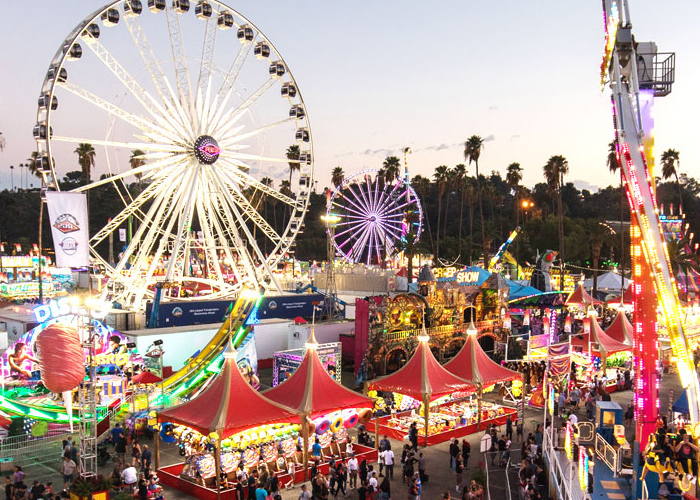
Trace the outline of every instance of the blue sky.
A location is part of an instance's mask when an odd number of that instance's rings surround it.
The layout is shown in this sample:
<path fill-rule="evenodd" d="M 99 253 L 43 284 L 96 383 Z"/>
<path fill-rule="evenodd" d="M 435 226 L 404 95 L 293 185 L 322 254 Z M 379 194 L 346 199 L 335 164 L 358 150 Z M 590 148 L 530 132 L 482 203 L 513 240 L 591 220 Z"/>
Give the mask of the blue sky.
<path fill-rule="evenodd" d="M 431 175 L 436 166 L 462 163 L 462 142 L 473 133 L 488 139 L 480 166 L 483 173 L 498 169 L 503 175 L 506 165 L 517 160 L 524 167 L 524 183 L 530 186 L 542 179 L 542 166 L 551 155 L 562 154 L 570 161 L 570 179 L 581 185 L 605 186 L 617 182 L 605 166 L 607 144 L 613 136 L 608 90 L 601 91 L 598 74 L 604 42 L 600 1 L 449 0 L 428 2 L 388 0 L 321 1 L 243 0 L 228 4 L 258 26 L 285 57 L 303 94 L 312 127 L 315 152 L 315 176 L 320 185 L 328 185 L 332 167 L 342 166 L 347 175 L 367 167 L 378 167 L 388 154 L 398 154 L 404 146 L 412 146 L 411 174 Z M 86 0 L 65 2 L 36 0 L 0 3 L 0 69 L 0 129 L 8 144 L 0 156 L 0 190 L 10 186 L 9 166 L 23 163 L 35 146 L 30 132 L 35 121 L 36 102 L 45 71 L 64 37 L 82 19 L 105 2 Z M 672 147 L 681 153 L 681 170 L 696 176 L 700 153 L 695 146 L 695 120 L 700 111 L 697 93 L 700 36 L 694 24 L 700 19 L 700 2 L 689 0 L 630 0 L 636 40 L 655 40 L 660 50 L 677 52 L 676 83 L 672 95 L 659 100 L 655 109 L 657 153 Z M 57 160 L 74 163 L 74 157 Z"/>

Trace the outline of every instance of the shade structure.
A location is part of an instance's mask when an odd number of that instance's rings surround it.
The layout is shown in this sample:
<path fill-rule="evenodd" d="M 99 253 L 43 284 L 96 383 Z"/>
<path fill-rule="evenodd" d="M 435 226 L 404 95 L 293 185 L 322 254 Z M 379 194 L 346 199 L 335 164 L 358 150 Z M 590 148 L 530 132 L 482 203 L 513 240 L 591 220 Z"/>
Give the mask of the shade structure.
<path fill-rule="evenodd" d="M 197 397 L 175 408 L 161 412 L 158 416 L 159 423 L 168 422 L 187 426 L 205 435 L 215 432 L 223 439 L 236 433 L 264 424 L 295 422 L 299 421 L 299 412 L 268 399 L 259 393 L 245 381 L 236 364 L 235 352 L 229 340 L 229 348 L 224 354 L 224 361 L 222 370 L 209 387 Z"/>
<path fill-rule="evenodd" d="M 148 384 L 159 383 L 162 379 L 156 375 L 149 371 L 144 371 L 131 378 L 131 383 L 136 385 L 141 384 Z"/>
<path fill-rule="evenodd" d="M 619 311 L 615 318 L 605 331 L 606 334 L 619 342 L 622 342 L 630 346 L 632 345 L 633 331 L 633 327 L 623 311 Z"/>
<path fill-rule="evenodd" d="M 380 378 L 369 383 L 369 390 L 375 390 L 388 391 L 407 395 L 415 399 L 432 401 L 453 392 L 474 389 L 474 384 L 456 376 L 439 364 L 432 353 L 426 340 L 421 340 L 414 354 L 402 368 L 392 374 Z"/>
<path fill-rule="evenodd" d="M 313 335 L 307 344 L 307 348 L 303 359 L 300 365 L 289 378 L 280 384 L 264 392 L 264 396 L 271 400 L 294 409 L 307 416 L 313 418 L 317 416 L 348 408 L 374 408 L 374 403 L 372 399 L 348 389 L 337 382 L 324 367 L 319 358 L 316 348 L 317 344 Z"/>
<path fill-rule="evenodd" d="M 622 288 L 626 290 L 629 285 L 629 281 L 627 278 L 623 278 L 619 273 L 611 272 L 607 272 L 599 275 L 597 278 L 597 291 L 618 291 Z M 588 289 L 592 289 L 594 280 L 593 278 L 589 278 L 583 281 L 584 288 Z"/>
<path fill-rule="evenodd" d="M 443 367 L 455 375 L 475 385 L 479 385 L 484 387 L 511 380 L 522 379 L 522 374 L 516 371 L 503 367 L 492 360 L 483 350 L 479 344 L 476 335 L 468 335 L 465 343 L 456 356 L 446 363 Z"/>
<path fill-rule="evenodd" d="M 570 294 L 566 301 L 566 305 L 584 305 L 582 306 L 599 305 L 603 303 L 595 299 L 584 289 L 583 285 L 579 285 L 575 291 Z"/>
<path fill-rule="evenodd" d="M 572 345 L 580 347 L 583 352 L 588 352 L 589 348 L 589 335 L 590 335 L 590 342 L 597 343 L 597 347 L 591 346 L 591 353 L 603 357 L 619 352 L 622 352 L 631 350 L 631 346 L 610 337 L 600 326 L 593 316 L 591 319 L 591 333 L 580 335 L 582 338 L 578 335 L 573 337 L 572 341 Z"/>

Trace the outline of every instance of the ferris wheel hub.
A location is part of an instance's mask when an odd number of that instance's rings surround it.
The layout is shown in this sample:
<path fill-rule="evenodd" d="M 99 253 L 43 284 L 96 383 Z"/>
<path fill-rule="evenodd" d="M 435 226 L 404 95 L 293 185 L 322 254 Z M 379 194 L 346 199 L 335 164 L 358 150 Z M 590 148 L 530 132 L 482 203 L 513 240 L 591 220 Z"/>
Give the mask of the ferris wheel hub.
<path fill-rule="evenodd" d="M 194 153 L 199 162 L 209 165 L 215 163 L 219 157 L 221 151 L 216 140 L 212 137 L 207 135 L 202 135 L 194 142 Z"/>

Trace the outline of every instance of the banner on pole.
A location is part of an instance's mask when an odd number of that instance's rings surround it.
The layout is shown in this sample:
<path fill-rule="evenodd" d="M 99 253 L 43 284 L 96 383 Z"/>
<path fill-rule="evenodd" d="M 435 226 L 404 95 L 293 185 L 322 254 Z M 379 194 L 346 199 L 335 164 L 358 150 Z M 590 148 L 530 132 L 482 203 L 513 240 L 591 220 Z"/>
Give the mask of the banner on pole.
<path fill-rule="evenodd" d="M 87 203 L 86 195 L 82 193 L 54 192 L 46 192 L 48 212 L 50 220 L 56 256 L 56 262 L 59 267 L 83 267 L 89 265 L 89 245 Z"/>
<path fill-rule="evenodd" d="M 127 240 L 127 233 L 125 228 L 119 228 L 119 241 L 122 242 L 126 242 Z"/>

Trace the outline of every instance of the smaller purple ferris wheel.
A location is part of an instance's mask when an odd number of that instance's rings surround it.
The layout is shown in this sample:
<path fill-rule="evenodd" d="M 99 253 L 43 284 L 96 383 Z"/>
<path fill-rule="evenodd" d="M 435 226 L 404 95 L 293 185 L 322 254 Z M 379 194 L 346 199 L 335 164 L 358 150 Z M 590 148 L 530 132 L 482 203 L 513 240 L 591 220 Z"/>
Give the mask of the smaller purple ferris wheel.
<path fill-rule="evenodd" d="M 332 237 L 336 250 L 348 261 L 370 265 L 379 265 L 401 251 L 406 238 L 412 238 L 414 243 L 419 240 L 422 226 L 422 208 L 414 189 L 401 178 L 387 184 L 376 169 L 368 169 L 357 173 L 345 179 L 333 192 L 328 203 L 327 212 L 327 219 L 336 221 L 328 228 L 328 233 Z"/>

